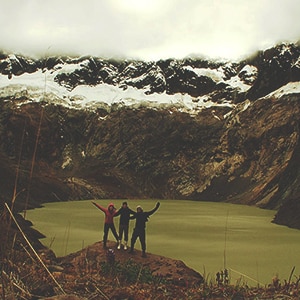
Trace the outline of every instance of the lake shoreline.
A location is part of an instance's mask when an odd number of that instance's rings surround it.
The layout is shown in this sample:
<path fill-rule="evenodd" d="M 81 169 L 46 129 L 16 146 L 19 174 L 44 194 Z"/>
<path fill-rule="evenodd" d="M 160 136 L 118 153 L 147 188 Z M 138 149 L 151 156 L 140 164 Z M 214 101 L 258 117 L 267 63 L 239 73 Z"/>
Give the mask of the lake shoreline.
<path fill-rule="evenodd" d="M 231 269 L 231 279 L 236 281 L 241 279 L 251 285 L 255 285 L 258 281 L 263 284 L 269 283 L 273 277 L 277 275 L 281 278 L 287 278 L 296 261 L 296 252 L 300 250 L 300 246 L 297 242 L 299 231 L 271 223 L 275 211 L 266 210 L 242 205 L 205 202 L 169 200 L 160 200 L 161 208 L 150 219 L 147 225 L 147 251 L 183 261 L 191 268 L 214 279 L 216 273 L 225 268 Z M 33 222 L 34 228 L 48 236 L 40 242 L 53 249 L 58 256 L 65 255 L 74 251 L 78 251 L 86 246 L 102 240 L 104 219 L 101 211 L 93 208 L 88 199 L 82 201 L 44 204 L 44 208 L 28 211 L 28 218 Z M 146 211 L 152 209 L 157 200 L 128 200 L 129 206 L 135 209 L 136 205 L 141 204 Z M 49 209 L 53 215 L 47 217 L 43 214 L 39 222 L 34 216 L 37 211 L 41 212 L 44 209 Z M 116 207 L 119 208 L 123 199 L 117 200 L 108 199 L 96 201 L 105 207 L 110 201 L 114 201 Z M 284 237 L 284 244 L 280 243 L 274 235 L 276 233 L 280 237 Z M 55 226 L 44 225 L 48 222 L 55 222 Z M 54 215 L 61 217 L 61 221 L 54 220 Z M 285 245 L 290 243 L 291 246 L 287 252 Z M 130 237 L 133 224 L 131 222 L 130 227 Z M 139 240 L 135 246 L 140 249 Z M 117 218 L 114 225 L 118 226 Z M 67 215 L 62 214 L 65 209 Z M 43 229 L 48 228 L 48 233 Z M 50 226 L 53 231 L 49 232 Z"/>

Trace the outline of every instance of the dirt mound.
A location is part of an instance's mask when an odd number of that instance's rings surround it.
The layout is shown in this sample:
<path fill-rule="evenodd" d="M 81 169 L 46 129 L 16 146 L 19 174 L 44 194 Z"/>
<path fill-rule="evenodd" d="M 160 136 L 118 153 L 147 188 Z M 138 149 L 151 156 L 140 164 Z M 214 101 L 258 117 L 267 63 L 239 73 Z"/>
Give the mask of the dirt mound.
<path fill-rule="evenodd" d="M 141 251 L 135 250 L 132 254 L 123 249 L 117 250 L 115 242 L 109 241 L 105 249 L 102 242 L 98 242 L 79 251 L 63 257 L 56 257 L 53 251 L 47 248 L 37 249 L 38 259 L 33 250 L 21 245 L 16 249 L 11 249 L 8 256 L 3 254 L 2 273 L 2 285 L 0 285 L 0 294 L 5 295 L 5 299 L 11 297 L 20 297 L 20 299 L 39 299 L 44 298 L 57 299 L 151 299 L 154 294 L 156 299 L 182 299 L 186 298 L 190 288 L 200 286 L 204 281 L 200 274 L 186 266 L 183 262 L 165 257 L 148 253 L 146 258 L 141 255 Z"/>
<path fill-rule="evenodd" d="M 117 250 L 115 242 L 109 241 L 105 249 L 102 242 L 98 242 L 85 248 L 82 250 L 63 257 L 55 258 L 52 251 L 46 250 L 40 254 L 61 287 L 66 294 L 81 297 L 80 299 L 84 299 L 94 295 L 94 299 L 150 299 L 155 296 L 156 299 L 170 299 L 185 298 L 188 290 L 192 287 L 199 286 L 204 282 L 203 278 L 200 274 L 186 266 L 182 261 L 176 260 L 161 256 L 148 253 L 146 258 L 141 255 L 141 251 L 135 250 L 133 254 L 123 249 Z M 48 299 L 61 299 L 62 295 L 53 297 L 51 294 L 57 287 L 49 286 L 50 290 L 38 291 L 50 296 L 52 296 Z M 171 298 L 165 298 L 166 294 Z"/>
<path fill-rule="evenodd" d="M 117 251 L 115 242 L 108 242 L 108 248 L 104 249 L 102 242 L 98 242 L 75 253 L 62 257 L 57 258 L 53 252 L 46 248 L 38 250 L 40 261 L 35 256 L 30 249 L 25 249 L 24 245 L 18 250 L 11 249 L 9 255 L 3 257 L 1 267 L 1 276 L 0 293 L 3 299 L 22 299 L 35 300 L 39 299 L 50 300 L 85 300 L 90 299 L 121 300 L 145 300 L 156 299 L 160 300 L 191 299 L 271 299 L 287 297 L 291 299 L 299 299 L 300 292 L 297 282 L 288 281 L 283 284 L 278 280 L 273 280 L 273 283 L 265 287 L 259 287 L 251 288 L 245 285 L 233 285 L 221 283 L 205 282 L 200 274 L 189 268 L 181 261 L 175 260 L 165 257 L 148 253 L 146 258 L 141 257 L 141 252 L 136 249 L 134 255 L 122 249 Z"/>
<path fill-rule="evenodd" d="M 139 250 L 134 250 L 134 253 L 129 253 L 129 250 L 125 251 L 125 249 L 117 250 L 115 242 L 108 241 L 107 248 L 103 248 L 102 242 L 98 242 L 80 251 L 58 259 L 60 265 L 72 266 L 72 274 L 78 274 L 82 272 L 83 267 L 93 274 L 97 273 L 101 271 L 101 263 L 105 262 L 110 263 L 119 263 L 124 264 L 129 261 L 134 261 L 141 268 L 148 268 L 153 276 L 158 276 L 166 281 L 179 285 L 190 286 L 190 285 L 203 283 L 203 278 L 199 273 L 188 267 L 181 261 L 154 254 L 148 253 L 146 258 L 142 257 L 142 252 Z"/>

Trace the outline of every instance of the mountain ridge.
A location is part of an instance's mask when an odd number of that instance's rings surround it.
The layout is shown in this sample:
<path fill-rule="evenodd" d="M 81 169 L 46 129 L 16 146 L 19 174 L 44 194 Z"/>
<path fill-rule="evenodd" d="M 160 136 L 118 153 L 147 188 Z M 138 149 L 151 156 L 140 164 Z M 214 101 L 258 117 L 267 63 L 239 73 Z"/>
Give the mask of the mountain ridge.
<path fill-rule="evenodd" d="M 14 188 L 16 167 L 20 169 L 19 191 L 28 190 L 28 178 L 34 147 L 37 141 L 35 167 L 30 190 L 29 207 L 48 201 L 94 198 L 161 198 L 222 201 L 255 205 L 265 208 L 277 208 L 285 207 L 283 216 L 279 212 L 274 220 L 279 223 L 300 228 L 300 224 L 291 224 L 288 219 L 297 212 L 287 210 L 289 201 L 299 199 L 299 158 L 297 151 L 299 144 L 299 113 L 300 49 L 298 45 L 284 43 L 257 53 L 248 59 L 238 62 L 212 62 L 204 59 L 162 60 L 155 62 L 105 60 L 92 57 L 72 58 L 54 57 L 35 60 L 13 55 L 2 54 L 0 58 L 0 100 L 1 110 L 0 143 L 1 155 L 0 170 L 5 178 L 2 183 L 3 193 L 2 198 L 9 202 Z M 18 210 L 24 209 L 25 192 L 20 192 L 16 204 Z"/>

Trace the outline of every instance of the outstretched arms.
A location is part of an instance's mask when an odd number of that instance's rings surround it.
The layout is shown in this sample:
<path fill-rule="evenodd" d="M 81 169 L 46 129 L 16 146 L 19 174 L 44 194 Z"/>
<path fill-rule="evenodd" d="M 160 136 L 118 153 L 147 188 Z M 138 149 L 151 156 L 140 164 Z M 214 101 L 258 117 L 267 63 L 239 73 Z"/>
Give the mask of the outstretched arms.
<path fill-rule="evenodd" d="M 94 206 L 95 206 L 102 211 L 105 212 L 105 208 L 93 201 L 91 201 Z"/>
<path fill-rule="evenodd" d="M 153 208 L 155 209 L 150 210 L 152 211 L 147 212 L 148 216 L 149 216 L 156 212 L 160 206 L 160 202 L 157 202 L 155 207 Z"/>

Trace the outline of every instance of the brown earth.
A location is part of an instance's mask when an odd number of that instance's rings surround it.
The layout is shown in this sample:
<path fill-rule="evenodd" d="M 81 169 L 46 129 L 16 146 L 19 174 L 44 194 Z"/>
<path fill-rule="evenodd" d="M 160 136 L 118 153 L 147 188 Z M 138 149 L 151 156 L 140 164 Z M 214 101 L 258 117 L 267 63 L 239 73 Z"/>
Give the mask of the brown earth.
<path fill-rule="evenodd" d="M 120 295 L 127 289 L 132 290 L 132 286 L 145 285 L 147 289 L 151 289 L 151 294 L 155 294 L 160 295 L 158 287 L 161 283 L 171 286 L 177 291 L 179 286 L 185 289 L 189 287 L 198 286 L 204 282 L 203 278 L 200 274 L 186 266 L 182 261 L 172 259 L 154 254 L 148 253 L 146 258 L 141 257 L 141 251 L 135 250 L 132 254 L 122 249 L 117 251 L 115 242 L 108 242 L 108 248 L 104 250 L 102 242 L 99 242 L 87 247 L 81 251 L 74 253 L 62 258 L 57 259 L 58 266 L 64 266 L 64 271 L 57 273 L 58 278 L 68 276 L 75 279 L 70 281 L 66 289 L 73 291 L 77 289 L 76 278 L 85 279 L 88 283 L 91 279 L 95 282 L 101 282 L 101 277 L 105 276 L 111 284 L 101 290 L 112 297 L 113 294 L 116 299 L 121 299 Z M 133 269 L 127 274 L 125 279 L 121 273 L 116 272 L 119 264 L 127 266 L 127 270 Z M 142 271 L 144 270 L 149 271 L 154 280 L 150 282 L 144 282 Z M 134 272 L 135 269 L 140 275 L 131 282 L 127 281 Z M 134 289 L 129 296 L 134 297 L 133 299 L 141 299 L 142 295 L 134 295 L 139 292 Z M 109 253 L 114 253 L 114 259 L 109 260 Z M 176 293 L 172 296 L 176 299 Z"/>
<path fill-rule="evenodd" d="M 300 293 L 298 282 L 286 282 L 282 284 L 275 278 L 270 285 L 263 287 L 250 287 L 237 284 L 235 285 L 220 283 L 204 282 L 201 275 L 185 266 L 183 262 L 152 254 L 148 254 L 147 258 L 142 258 L 138 250 L 134 256 L 124 251 L 115 251 L 115 263 L 108 263 L 106 252 L 101 243 L 96 243 L 78 252 L 62 258 L 56 258 L 51 251 L 44 249 L 39 254 L 48 271 L 32 256 L 30 260 L 24 252 L 15 252 L 15 256 L 10 257 L 15 261 L 7 260 L 3 262 L 6 269 L 10 268 L 10 273 L 6 270 L 2 272 L 1 277 L 0 291 L 3 299 L 23 299 L 34 300 L 38 299 L 51 300 L 86 300 L 90 299 L 123 300 L 146 300 L 159 299 L 163 300 L 188 299 L 230 299 L 234 300 L 251 299 L 289 299 L 294 300 L 299 299 Z M 129 274 L 138 274 L 132 280 L 126 279 L 119 273 L 114 273 L 115 267 L 121 264 L 126 266 Z M 143 270 L 151 271 L 152 277 L 145 281 Z M 16 263 L 19 258 L 22 262 Z"/>

